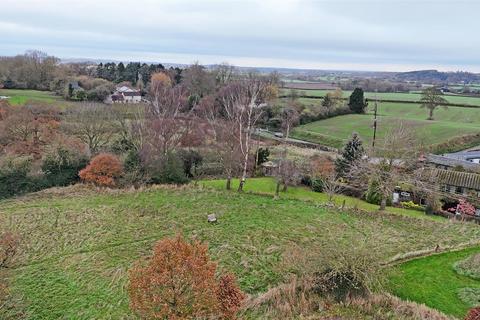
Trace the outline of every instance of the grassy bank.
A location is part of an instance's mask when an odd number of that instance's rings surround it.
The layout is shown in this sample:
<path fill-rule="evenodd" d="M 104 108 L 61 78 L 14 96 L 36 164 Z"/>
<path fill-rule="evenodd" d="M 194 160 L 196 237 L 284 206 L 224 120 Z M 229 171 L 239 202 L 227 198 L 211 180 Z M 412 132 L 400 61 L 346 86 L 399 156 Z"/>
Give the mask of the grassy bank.
<path fill-rule="evenodd" d="M 12 293 L 11 302 L 15 307 L 8 312 L 20 311 L 26 319 L 109 319 L 132 318 L 128 306 L 128 298 L 125 288 L 128 270 L 136 259 L 151 252 L 152 245 L 159 239 L 180 232 L 191 238 L 196 238 L 209 243 L 210 255 L 219 262 L 221 268 L 231 270 L 238 276 L 241 287 L 249 293 L 259 293 L 284 281 L 294 266 L 286 266 L 284 256 L 297 246 L 308 252 L 309 248 L 333 248 L 337 250 L 343 246 L 365 245 L 383 261 L 401 253 L 431 248 L 434 244 L 455 245 L 480 236 L 480 228 L 470 224 L 451 223 L 446 220 L 435 221 L 404 215 L 383 215 L 331 210 L 316 203 L 287 199 L 273 200 L 272 197 L 201 189 L 189 187 L 177 189 L 168 187 L 154 188 L 143 191 L 105 191 L 76 186 L 50 190 L 16 199 L 0 201 L 0 232 L 10 230 L 21 235 L 20 254 L 13 269 L 9 270 L 9 281 Z M 206 215 L 216 213 L 220 223 L 213 225 L 206 222 Z"/>

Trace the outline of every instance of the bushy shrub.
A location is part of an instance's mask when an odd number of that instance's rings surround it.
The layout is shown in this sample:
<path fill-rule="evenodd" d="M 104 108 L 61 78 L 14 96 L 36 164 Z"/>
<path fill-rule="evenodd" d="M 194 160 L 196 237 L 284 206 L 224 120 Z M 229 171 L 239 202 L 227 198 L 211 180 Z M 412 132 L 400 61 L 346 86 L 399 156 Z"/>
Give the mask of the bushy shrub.
<path fill-rule="evenodd" d="M 380 205 L 382 199 L 382 195 L 378 192 L 379 185 L 378 181 L 372 180 L 369 183 L 368 188 L 365 194 L 365 198 L 366 202 L 373 204 Z"/>
<path fill-rule="evenodd" d="M 314 178 L 312 179 L 311 180 L 311 189 L 315 192 L 323 192 L 323 188 L 324 184 L 322 179 L 318 178 Z"/>
<path fill-rule="evenodd" d="M 52 152 L 46 155 L 43 161 L 42 170 L 44 172 L 46 181 L 49 186 L 64 186 L 75 183 L 80 180 L 79 171 L 87 165 L 88 159 L 84 156 L 62 147 L 59 147 Z"/>
<path fill-rule="evenodd" d="M 126 155 L 123 165 L 124 169 L 124 174 L 122 178 L 122 184 L 127 185 L 139 185 L 147 183 L 149 179 L 144 167 L 140 156 L 136 150 L 130 150 Z"/>
<path fill-rule="evenodd" d="M 29 176 L 32 164 L 32 157 L 21 157 L 5 156 L 0 161 L 0 198 L 6 198 L 21 194 L 38 190 L 42 188 L 43 180 Z"/>
<path fill-rule="evenodd" d="M 170 154 L 166 156 L 155 160 L 148 166 L 148 171 L 150 175 L 152 183 L 161 184 L 184 184 L 189 182 L 189 180 L 185 174 L 183 164 L 181 159 L 175 154 Z"/>
<path fill-rule="evenodd" d="M 225 319 L 235 319 L 237 313 L 241 307 L 243 302 L 246 297 L 244 293 L 240 290 L 237 284 L 236 278 L 232 273 L 228 273 L 221 276 L 218 283 L 216 295 L 220 305 L 220 309 L 222 314 Z"/>
<path fill-rule="evenodd" d="M 401 202 L 401 206 L 406 209 L 408 209 L 420 211 L 424 211 L 424 207 L 422 205 L 416 204 L 412 201 L 407 201 L 409 202 Z"/>
<path fill-rule="evenodd" d="M 184 173 L 186 177 L 191 178 L 197 175 L 197 169 L 201 164 L 203 160 L 203 158 L 201 154 L 194 150 L 181 150 L 179 153 L 179 157 L 182 161 L 183 163 Z"/>
<path fill-rule="evenodd" d="M 300 180 L 300 184 L 308 187 L 312 187 L 312 178 L 309 176 L 307 175 L 303 175 L 305 176 L 302 176 Z"/>
<path fill-rule="evenodd" d="M 188 243 L 181 237 L 167 238 L 160 241 L 155 245 L 153 256 L 146 261 L 137 263 L 129 272 L 129 283 L 128 290 L 130 298 L 130 307 L 143 318 L 152 319 L 198 319 L 217 318 L 221 315 L 225 318 L 233 319 L 244 298 L 243 294 L 236 285 L 235 278 L 231 275 L 223 276 L 218 282 L 215 277 L 216 264 L 209 259 L 207 247 L 199 242 Z"/>
<path fill-rule="evenodd" d="M 474 206 L 467 201 L 463 199 L 461 199 L 460 198 L 459 203 L 457 206 L 457 212 L 462 215 L 473 216 L 476 214 L 476 210 Z"/>
<path fill-rule="evenodd" d="M 472 308 L 468 313 L 465 319 L 466 320 L 480 320 L 480 306 L 478 307 Z"/>
<path fill-rule="evenodd" d="M 480 288 L 463 288 L 458 291 L 458 297 L 464 302 L 470 306 L 479 306 L 480 304 Z"/>
<path fill-rule="evenodd" d="M 88 183 L 92 183 L 101 186 L 115 186 L 118 178 L 120 178 L 123 173 L 123 168 L 121 163 L 117 157 L 111 154 L 104 153 L 98 155 L 91 160 L 89 165 L 84 169 L 80 171 L 79 175 L 82 180 Z"/>
<path fill-rule="evenodd" d="M 454 268 L 457 273 L 474 278 L 475 279 L 480 279 L 480 252 L 479 254 L 475 254 L 469 257 L 454 264 Z"/>
<path fill-rule="evenodd" d="M 333 298 L 337 301 L 344 301 L 348 298 L 363 297 L 369 295 L 372 291 L 377 290 L 382 287 L 382 276 L 380 272 L 380 268 L 369 249 L 365 248 L 360 248 L 350 249 L 343 251 L 339 249 L 331 253 L 331 257 L 326 261 L 322 271 L 314 272 L 314 280 L 313 289 L 316 293 Z"/>

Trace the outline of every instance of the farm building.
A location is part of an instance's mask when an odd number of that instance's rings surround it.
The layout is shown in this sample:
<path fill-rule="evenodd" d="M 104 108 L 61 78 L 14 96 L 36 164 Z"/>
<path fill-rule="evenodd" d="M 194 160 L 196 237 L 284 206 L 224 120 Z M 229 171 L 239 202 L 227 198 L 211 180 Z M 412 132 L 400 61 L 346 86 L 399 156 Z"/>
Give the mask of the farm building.
<path fill-rule="evenodd" d="M 476 206 L 476 215 L 480 217 L 480 174 L 450 170 L 436 169 L 428 170 L 429 180 L 437 185 L 438 189 L 444 196 L 445 203 L 452 202 L 458 202 L 458 198 L 464 198 Z"/>
<path fill-rule="evenodd" d="M 466 152 L 462 152 L 460 153 L 454 153 L 450 154 L 438 155 L 430 154 L 426 155 L 425 160 L 427 166 L 440 169 L 447 170 L 457 169 L 460 168 L 466 171 L 475 172 L 480 172 L 480 163 L 477 161 L 480 160 L 480 152 L 473 153 Z M 475 153 L 476 155 L 479 158 L 475 158 Z M 468 154 L 468 156 L 463 154 Z"/>
<path fill-rule="evenodd" d="M 117 87 L 115 91 L 112 95 L 108 96 L 105 102 L 109 104 L 114 103 L 140 103 L 142 100 L 142 98 L 140 90 L 137 90 L 125 85 L 119 87 Z"/>
<path fill-rule="evenodd" d="M 456 159 L 461 161 L 465 161 L 477 164 L 480 164 L 480 151 L 478 150 L 470 151 L 464 151 L 455 153 L 445 154 L 444 156 L 449 158 Z"/>

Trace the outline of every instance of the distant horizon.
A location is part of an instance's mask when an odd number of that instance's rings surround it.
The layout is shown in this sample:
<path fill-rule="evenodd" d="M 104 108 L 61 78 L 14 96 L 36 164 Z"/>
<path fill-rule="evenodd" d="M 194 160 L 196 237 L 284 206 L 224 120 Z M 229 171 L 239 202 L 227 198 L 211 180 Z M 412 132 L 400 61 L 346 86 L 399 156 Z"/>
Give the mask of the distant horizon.
<path fill-rule="evenodd" d="M 72 56 L 59 56 L 40 49 L 28 49 L 23 52 L 4 56 L 11 56 L 22 55 L 29 51 L 37 50 L 58 58 L 64 63 L 79 62 L 94 62 L 92 63 L 109 62 L 121 63 L 137 62 L 151 64 L 156 63 L 174 65 L 182 65 L 187 66 L 196 63 L 207 66 L 218 65 L 226 63 L 235 67 L 246 68 L 276 69 L 313 71 L 336 72 L 373 72 L 380 73 L 384 72 L 389 73 L 397 73 L 419 71 L 435 70 L 441 72 L 465 72 L 477 74 L 480 74 L 480 71 L 472 71 L 465 69 L 448 69 L 435 66 L 418 66 L 414 68 L 399 70 L 401 69 L 393 69 L 389 70 L 381 69 L 376 70 L 368 69 L 327 68 L 328 64 L 323 68 L 317 67 L 283 66 L 261 65 L 238 64 L 232 63 L 223 59 L 218 60 L 218 62 L 204 63 L 197 59 L 190 62 L 177 62 L 174 58 L 161 60 L 163 59 L 153 60 L 125 58 L 92 57 Z M 342 64 L 346 66 L 350 64 Z"/>
<path fill-rule="evenodd" d="M 166 63 L 190 64 L 196 61 L 202 64 L 216 64 L 224 62 L 243 67 L 352 71 L 401 72 L 416 70 L 464 71 L 480 74 L 480 42 L 475 41 L 480 24 L 477 15 L 480 10 L 480 2 L 471 0 L 448 1 L 444 0 L 267 0 L 137 0 L 134 5 L 128 0 L 87 0 L 72 2 L 60 0 L 2 0 L 0 55 L 15 55 L 33 47 L 62 58 L 108 59 L 126 61 L 160 61 Z"/>

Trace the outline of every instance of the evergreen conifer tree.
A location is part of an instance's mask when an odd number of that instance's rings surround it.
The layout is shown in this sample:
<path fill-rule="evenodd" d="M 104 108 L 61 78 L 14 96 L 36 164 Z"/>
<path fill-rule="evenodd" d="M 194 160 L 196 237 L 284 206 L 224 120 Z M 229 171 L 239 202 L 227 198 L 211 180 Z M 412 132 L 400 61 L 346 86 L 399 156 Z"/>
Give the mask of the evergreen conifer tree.
<path fill-rule="evenodd" d="M 352 112 L 360 114 L 365 113 L 365 110 L 368 105 L 364 97 L 364 93 L 363 89 L 359 88 L 355 88 L 351 95 L 350 96 L 348 105 Z"/>
<path fill-rule="evenodd" d="M 353 133 L 351 138 L 344 147 L 341 157 L 337 158 L 335 163 L 335 167 L 337 174 L 341 177 L 346 177 L 352 166 L 356 162 L 360 160 L 365 153 L 361 140 L 357 133 Z"/>

